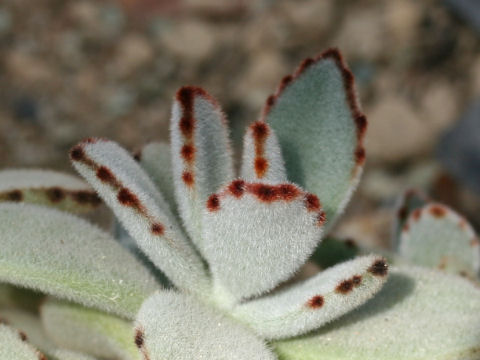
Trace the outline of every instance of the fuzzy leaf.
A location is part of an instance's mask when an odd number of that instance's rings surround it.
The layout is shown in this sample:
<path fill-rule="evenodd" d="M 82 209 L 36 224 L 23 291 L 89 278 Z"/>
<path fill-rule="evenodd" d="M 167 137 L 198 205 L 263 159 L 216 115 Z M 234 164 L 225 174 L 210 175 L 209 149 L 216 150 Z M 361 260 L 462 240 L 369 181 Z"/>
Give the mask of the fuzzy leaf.
<path fill-rule="evenodd" d="M 0 309 L 0 318 L 10 326 L 20 331 L 25 334 L 29 342 L 45 354 L 51 356 L 55 351 L 55 346 L 47 336 L 38 316 L 35 314 L 17 309 L 10 308 L 8 309 Z"/>
<path fill-rule="evenodd" d="M 468 281 L 458 277 L 426 269 L 411 267 L 391 269 L 389 279 L 380 292 L 363 306 L 316 332 L 306 336 L 278 342 L 273 345 L 282 360 L 369 360 L 429 360 L 433 359 L 466 360 L 478 359 L 480 348 L 480 290 Z"/>
<path fill-rule="evenodd" d="M 171 124 L 171 137 L 172 163 L 176 193 L 175 193 L 181 216 L 193 242 L 202 250 L 202 213 L 205 202 L 210 195 L 219 189 L 219 187 L 233 179 L 233 164 L 225 117 L 216 101 L 202 89 L 197 87 L 183 87 L 177 92 L 172 111 Z"/>
<path fill-rule="evenodd" d="M 247 183 L 242 180 L 236 180 L 209 198 L 204 215 L 204 238 L 206 242 L 204 252 L 209 263 L 219 297 L 225 296 L 224 300 L 228 302 L 261 294 L 275 287 L 278 283 L 291 277 L 306 260 L 320 240 L 323 228 L 324 214 L 319 201 L 315 195 L 306 193 L 295 185 L 288 183 L 273 185 L 258 183 Z M 227 298 L 230 293 L 234 299 Z"/>
<path fill-rule="evenodd" d="M 170 291 L 164 291 L 155 294 L 145 301 L 138 314 L 137 319 L 135 341 L 145 359 L 156 360 L 172 359 L 179 360 L 201 359 L 216 360 L 272 360 L 276 358 L 268 349 L 264 343 L 247 328 L 216 311 L 212 307 L 204 305 L 195 298 Z"/>
<path fill-rule="evenodd" d="M 45 302 L 41 308 L 41 317 L 44 328 L 48 335 L 55 343 L 59 347 L 83 353 L 101 358 L 108 358 L 124 360 L 128 360 L 141 359 L 133 341 L 133 336 L 132 323 L 105 313 L 77 305 L 51 299 Z"/>
<path fill-rule="evenodd" d="M 473 229 L 465 219 L 444 205 L 432 203 L 412 212 L 403 228 L 400 239 L 399 250 L 400 255 L 415 264 L 435 268 L 443 269 L 449 272 L 464 274 L 475 278 L 480 272 L 480 243 Z"/>
<path fill-rule="evenodd" d="M 410 214 L 415 210 L 422 207 L 428 203 L 429 199 L 422 192 L 412 189 L 405 192 L 400 198 L 398 202 L 396 215 L 394 219 L 393 229 L 392 234 L 392 249 L 398 249 L 400 241 L 402 230 Z"/>
<path fill-rule="evenodd" d="M 58 350 L 54 353 L 54 357 L 59 360 L 95 360 L 95 358 L 91 357 L 90 356 L 66 350 Z"/>
<path fill-rule="evenodd" d="M 0 359 L 9 360 L 47 360 L 44 356 L 25 341 L 24 335 L 13 329 L 7 326 L 0 323 Z"/>
<path fill-rule="evenodd" d="M 45 207 L 35 205 L 4 203 L 0 205 L 0 242 L 2 246 L 0 253 L 0 280 L 13 284 L 33 289 L 121 315 L 130 318 L 135 314 L 143 300 L 158 287 L 149 273 L 124 249 L 107 234 L 85 221 L 69 214 Z"/>
<path fill-rule="evenodd" d="M 339 51 L 335 49 L 330 49 L 315 58 L 304 60 L 292 76 L 285 77 L 274 95 L 269 97 L 263 111 L 263 119 L 268 122 L 277 134 L 285 161 L 289 180 L 300 185 L 308 191 L 317 194 L 324 204 L 327 220 L 326 229 L 330 229 L 337 215 L 342 212 L 358 182 L 363 166 L 365 155 L 363 140 L 366 127 L 366 118 L 362 113 L 355 95 L 353 75 L 346 66 Z"/>
<path fill-rule="evenodd" d="M 252 327 L 262 338 L 275 339 L 297 336 L 318 328 L 348 312 L 369 300 L 373 295 L 379 291 L 385 282 L 388 268 L 385 261 L 381 257 L 371 256 L 361 257 L 335 266 L 320 273 L 305 281 L 298 283 L 271 295 L 239 305 L 233 311 L 234 317 Z"/>
<path fill-rule="evenodd" d="M 285 165 L 282 157 L 279 143 L 277 137 L 274 132 L 267 123 L 261 121 L 257 121 L 248 128 L 244 138 L 243 153 L 241 175 L 242 178 L 248 181 L 259 181 L 273 183 L 285 182 L 287 179 Z"/>
<path fill-rule="evenodd" d="M 140 153 L 138 153 L 136 157 L 142 167 L 152 180 L 160 192 L 164 197 L 169 206 L 171 211 L 175 213 L 177 206 L 175 200 L 175 193 L 173 175 L 172 171 L 170 147 L 167 143 L 159 142 L 153 142 L 144 146 Z"/>
<path fill-rule="evenodd" d="M 203 263 L 192 248 L 171 212 L 168 205 L 148 176 L 134 160 L 129 153 L 115 143 L 107 140 L 97 139 L 88 139 L 71 149 L 70 155 L 75 167 L 97 191 L 114 212 L 125 228 L 138 243 L 140 248 L 151 260 L 158 267 L 163 271 L 174 284 L 180 288 L 195 291 L 205 290 L 210 285 Z"/>
<path fill-rule="evenodd" d="M 99 205 L 101 202 L 95 192 L 82 180 L 72 175 L 55 171 L 35 169 L 17 169 L 0 171 L 0 202 L 7 201 L 32 203 L 53 206 L 59 209 L 79 213 L 87 211 Z"/>

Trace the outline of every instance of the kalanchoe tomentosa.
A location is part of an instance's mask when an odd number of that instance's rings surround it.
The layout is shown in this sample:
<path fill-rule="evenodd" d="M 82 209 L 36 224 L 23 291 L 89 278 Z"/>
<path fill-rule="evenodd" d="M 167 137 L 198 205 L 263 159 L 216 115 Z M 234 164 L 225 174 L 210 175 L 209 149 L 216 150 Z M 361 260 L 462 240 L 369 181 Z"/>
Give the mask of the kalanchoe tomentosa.
<path fill-rule="evenodd" d="M 77 209 L 76 203 L 96 204 L 98 199 L 79 184 L 73 185 L 62 174 L 50 173 L 49 182 L 39 184 L 31 180 L 44 172 L 20 171 L 0 174 L 0 197 L 11 201 L 0 205 L 0 237 L 4 250 L 0 255 L 0 280 L 53 295 L 41 306 L 41 323 L 52 342 L 32 334 L 31 341 L 54 359 L 84 359 L 78 352 L 107 359 L 320 359 L 478 359 L 480 344 L 480 291 L 466 279 L 404 264 L 390 271 L 383 256 L 365 255 L 334 265 L 304 281 L 284 285 L 310 257 L 343 210 L 359 180 L 365 158 L 363 143 L 367 123 L 355 95 L 353 77 L 336 49 L 332 49 L 302 63 L 292 76 L 285 76 L 275 94 L 269 97 L 259 119 L 247 128 L 239 175 L 235 172 L 225 117 L 216 101 L 200 87 L 182 87 L 175 96 L 171 121 L 171 148 L 159 143 L 148 144 L 135 158 L 111 140 L 90 138 L 73 147 L 69 154 L 74 166 L 114 212 L 126 232 L 119 241 L 135 252 L 136 257 L 106 233 L 69 214 L 36 205 L 11 203 L 21 201 Z M 479 273 L 478 241 L 466 222 L 441 205 L 412 203 L 407 196 L 395 234 L 402 259 L 391 255 L 392 260 L 436 267 L 467 273 L 472 279 Z M 3 315 L 14 326 L 38 330 L 39 324 L 24 314 L 10 310 Z M 136 245 L 146 257 L 142 261 L 156 267 L 173 285 L 173 289 L 160 289 L 158 282 L 140 262 Z M 35 352 L 20 343 L 1 353 L 23 359 L 34 359 Z M 10 328 L 0 326 L 0 343 L 13 336 Z M 457 240 L 453 245 L 435 246 L 430 239 L 440 237 L 440 245 L 449 243 L 444 234 Z M 12 179 L 23 175 L 30 179 L 16 187 Z"/>

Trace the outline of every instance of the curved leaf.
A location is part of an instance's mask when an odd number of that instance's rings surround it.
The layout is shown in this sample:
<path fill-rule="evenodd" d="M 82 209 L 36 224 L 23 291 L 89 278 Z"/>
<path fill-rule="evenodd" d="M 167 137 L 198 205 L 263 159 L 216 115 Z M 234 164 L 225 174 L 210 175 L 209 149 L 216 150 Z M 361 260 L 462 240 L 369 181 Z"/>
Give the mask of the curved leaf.
<path fill-rule="evenodd" d="M 124 249 L 106 233 L 85 221 L 69 214 L 45 207 L 35 205 L 4 203 L 0 205 L 0 242 L 2 246 L 0 253 L 0 280 L 13 284 L 33 289 L 83 304 L 131 318 L 133 317 L 143 300 L 158 287 L 153 278 L 128 251 Z"/>
<path fill-rule="evenodd" d="M 31 346 L 26 341 L 25 335 L 7 326 L 0 323 L 0 359 L 11 360 L 46 360 L 45 356 Z"/>

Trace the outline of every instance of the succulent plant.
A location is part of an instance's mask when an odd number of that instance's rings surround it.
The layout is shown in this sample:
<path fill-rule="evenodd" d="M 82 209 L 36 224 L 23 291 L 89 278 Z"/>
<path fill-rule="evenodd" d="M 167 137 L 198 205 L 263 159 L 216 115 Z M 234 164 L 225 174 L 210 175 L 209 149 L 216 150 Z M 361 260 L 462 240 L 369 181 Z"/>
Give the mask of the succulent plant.
<path fill-rule="evenodd" d="M 171 120 L 171 146 L 151 142 L 135 157 L 114 142 L 92 137 L 73 147 L 69 154 L 74 166 L 96 192 L 71 175 L 41 170 L 9 170 L 0 173 L 0 279 L 4 284 L 0 291 L 0 345 L 0 359 L 90 359 L 94 358 L 132 360 L 189 359 L 309 360 L 318 359 L 480 359 L 480 291 L 477 278 L 480 272 L 480 249 L 476 235 L 467 221 L 444 206 L 409 191 L 400 207 L 392 241 L 396 253 L 366 254 L 369 250 L 361 249 L 356 257 L 344 251 L 345 244 L 328 238 L 322 243 L 346 205 L 359 181 L 365 159 L 363 143 L 367 123 L 356 98 L 352 76 L 338 51 L 332 48 L 314 58 L 303 61 L 292 76 L 285 76 L 275 94 L 268 98 L 259 120 L 249 126 L 244 138 L 242 162 L 237 176 L 225 117 L 215 99 L 199 87 L 182 87 L 175 96 Z M 116 214 L 115 237 L 70 212 L 82 213 L 99 204 L 96 193 Z M 305 280 L 290 280 L 309 259 L 326 265 L 322 271 Z M 389 270 L 385 257 L 396 265 Z M 40 298 L 40 316 L 34 314 Z"/>

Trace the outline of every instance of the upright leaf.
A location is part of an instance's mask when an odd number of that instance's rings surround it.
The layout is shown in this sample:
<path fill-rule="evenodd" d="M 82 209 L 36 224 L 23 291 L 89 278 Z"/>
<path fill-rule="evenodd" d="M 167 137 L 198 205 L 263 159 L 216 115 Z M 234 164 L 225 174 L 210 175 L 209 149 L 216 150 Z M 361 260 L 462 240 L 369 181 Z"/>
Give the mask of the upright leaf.
<path fill-rule="evenodd" d="M 4 203 L 0 205 L 0 280 L 9 283 L 33 289 L 130 318 L 135 314 L 143 300 L 158 287 L 152 277 L 128 251 L 124 249 L 106 233 L 83 220 L 66 213 L 36 205 Z"/>
<path fill-rule="evenodd" d="M 5 325 L 0 323 L 0 359 L 10 360 L 46 360 L 45 356 L 26 342 L 25 334 L 19 332 Z"/>
<path fill-rule="evenodd" d="M 403 228 L 400 238 L 399 251 L 400 255 L 412 263 L 424 266 L 442 269 L 451 272 L 467 275 L 474 278 L 480 274 L 480 242 L 473 229 L 465 219 L 444 205 L 431 203 L 412 212 Z"/>
<path fill-rule="evenodd" d="M 405 268 L 391 269 L 389 279 L 380 292 L 363 306 L 321 329 L 308 335 L 278 342 L 273 345 L 281 360 L 339 360 L 429 360 L 433 359 L 464 360 L 476 360 L 480 351 L 480 289 L 468 281 L 456 276 L 443 274 L 435 271 L 410 266 Z"/>
<path fill-rule="evenodd" d="M 144 359 L 155 360 L 173 359 L 178 360 L 204 359 L 213 360 L 272 360 L 276 358 L 268 349 L 266 345 L 247 328 L 216 311 L 212 307 L 204 305 L 195 298 L 169 291 L 156 293 L 143 304 L 138 314 L 137 319 L 135 341 Z"/>
<path fill-rule="evenodd" d="M 177 92 L 173 106 L 171 121 L 171 133 L 172 165 L 175 183 L 176 196 L 181 216 L 193 242 L 201 249 L 202 241 L 202 213 L 205 202 L 209 196 L 233 178 L 233 168 L 231 151 L 225 117 L 216 101 L 201 88 L 189 86 L 182 88 Z"/>
<path fill-rule="evenodd" d="M 125 228 L 138 243 L 140 247 L 156 266 L 160 268 L 176 286 L 188 291 L 205 291 L 209 285 L 208 276 L 201 260 L 190 245 L 170 210 L 168 205 L 149 177 L 135 161 L 128 152 L 113 142 L 99 139 L 88 139 L 73 148 L 70 153 L 71 158 L 75 167 L 98 192 L 103 199 L 112 209 Z"/>
<path fill-rule="evenodd" d="M 15 170 L 6 170 L 0 171 L 0 202 L 6 201 L 15 202 L 22 202 L 52 206 L 60 209 L 78 213 L 88 211 L 102 203 L 95 192 L 82 180 L 72 175 L 55 171 L 35 169 L 17 169 Z"/>
<path fill-rule="evenodd" d="M 276 339 L 297 336 L 318 328 L 363 304 L 379 291 L 385 282 L 388 269 L 386 263 L 382 258 L 374 256 L 364 256 L 332 267 L 307 280 L 268 296 L 238 305 L 233 311 L 234 317 L 247 324 L 259 335 L 268 339 Z"/>
<path fill-rule="evenodd" d="M 276 183 L 287 181 L 285 165 L 283 160 L 279 143 L 275 134 L 268 124 L 262 121 L 257 121 L 248 128 L 244 139 L 244 143 L 241 174 L 242 178 L 248 181 L 258 181 Z"/>
<path fill-rule="evenodd" d="M 359 180 L 365 158 L 363 140 L 367 123 L 365 117 L 361 111 L 355 93 L 353 75 L 346 66 L 339 51 L 335 49 L 329 49 L 315 58 L 304 60 L 294 73 L 283 79 L 275 94 L 269 97 L 263 111 L 263 118 L 274 130 L 277 134 L 285 161 L 289 180 L 300 185 L 321 198 L 325 209 L 327 220 L 326 228 L 330 229 L 337 215 L 343 210 Z"/>
<path fill-rule="evenodd" d="M 41 308 L 41 317 L 43 325 L 48 335 L 55 343 L 58 347 L 67 349 L 101 358 L 107 358 L 123 360 L 139 360 L 140 357 L 133 341 L 133 333 L 132 324 L 129 322 L 111 315 L 77 305 L 59 301 L 52 299 L 45 302 Z"/>
<path fill-rule="evenodd" d="M 319 200 L 315 195 L 306 193 L 295 185 L 288 183 L 273 185 L 258 183 L 249 183 L 236 179 L 217 194 L 213 194 L 207 202 L 204 217 L 204 236 L 205 242 L 204 253 L 209 263 L 216 287 L 216 295 L 228 302 L 261 294 L 275 287 L 278 283 L 291 277 L 306 260 L 320 240 L 325 216 Z"/>

